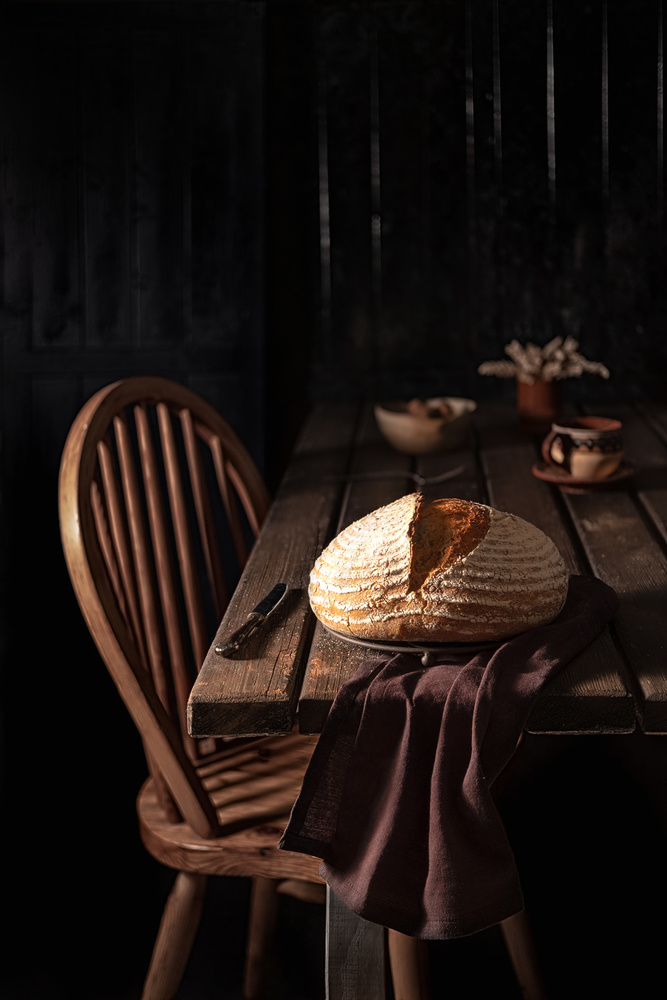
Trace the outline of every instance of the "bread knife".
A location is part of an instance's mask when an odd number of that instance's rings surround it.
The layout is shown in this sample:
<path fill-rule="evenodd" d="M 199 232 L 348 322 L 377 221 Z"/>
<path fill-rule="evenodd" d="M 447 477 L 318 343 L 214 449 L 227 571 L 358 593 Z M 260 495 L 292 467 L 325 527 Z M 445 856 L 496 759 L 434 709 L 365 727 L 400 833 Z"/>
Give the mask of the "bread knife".
<path fill-rule="evenodd" d="M 279 583 L 264 597 L 248 616 L 245 622 L 224 641 L 215 646 L 215 652 L 222 656 L 228 656 L 237 651 L 243 643 L 249 639 L 281 602 L 287 591 L 286 583 Z"/>

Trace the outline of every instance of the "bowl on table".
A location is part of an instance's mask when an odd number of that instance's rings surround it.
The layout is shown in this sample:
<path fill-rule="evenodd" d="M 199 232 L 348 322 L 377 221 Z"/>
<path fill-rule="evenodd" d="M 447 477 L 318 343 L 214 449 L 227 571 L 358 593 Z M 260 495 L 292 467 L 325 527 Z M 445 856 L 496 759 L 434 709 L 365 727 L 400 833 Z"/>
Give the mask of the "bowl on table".
<path fill-rule="evenodd" d="M 450 451 L 465 445 L 473 415 L 477 405 L 473 400 L 459 397 L 435 397 L 427 399 L 414 399 L 407 401 L 390 401 L 376 404 L 374 410 L 379 429 L 388 442 L 399 452 L 414 455 L 440 451 Z"/>

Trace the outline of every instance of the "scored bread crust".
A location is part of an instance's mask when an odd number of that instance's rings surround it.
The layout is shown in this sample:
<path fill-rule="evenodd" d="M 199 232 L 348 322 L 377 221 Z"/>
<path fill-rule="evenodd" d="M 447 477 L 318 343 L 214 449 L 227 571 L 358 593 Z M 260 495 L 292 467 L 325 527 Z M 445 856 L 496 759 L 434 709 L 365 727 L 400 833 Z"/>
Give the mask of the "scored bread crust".
<path fill-rule="evenodd" d="M 332 540 L 316 561 L 310 574 L 309 599 L 316 617 L 333 630 L 360 638 L 413 642 L 483 641 L 507 638 L 555 619 L 564 604 L 569 579 L 565 565 L 553 541 L 534 525 L 514 515 L 480 504 L 454 498 L 425 502 L 420 494 L 408 494 L 349 525 Z"/>

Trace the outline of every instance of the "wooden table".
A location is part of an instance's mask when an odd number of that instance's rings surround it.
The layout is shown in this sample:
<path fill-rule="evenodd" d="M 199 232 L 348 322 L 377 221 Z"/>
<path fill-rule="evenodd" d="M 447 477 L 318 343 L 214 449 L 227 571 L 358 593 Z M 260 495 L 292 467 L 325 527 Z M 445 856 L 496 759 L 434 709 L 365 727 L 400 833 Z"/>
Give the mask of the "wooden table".
<path fill-rule="evenodd" d="M 324 545 L 347 524 L 402 495 L 421 488 L 427 499 L 449 496 L 478 501 L 511 512 L 535 524 L 555 541 L 571 573 L 594 574 L 610 584 L 620 597 L 620 610 L 612 625 L 545 687 L 530 716 L 527 731 L 538 734 L 622 734 L 639 729 L 654 735 L 667 731 L 667 403 L 599 405 L 586 411 L 622 419 L 627 460 L 634 466 L 634 476 L 618 486 L 586 493 L 568 493 L 533 476 L 532 466 L 538 459 L 539 441 L 520 429 L 512 405 L 482 403 L 477 410 L 468 446 L 455 452 L 414 458 L 396 453 L 381 438 L 370 407 L 344 403 L 317 407 L 303 432 L 266 523 L 190 696 L 189 723 L 193 736 L 286 733 L 296 724 L 303 733 L 319 733 L 339 685 L 351 676 L 368 651 L 333 637 L 315 620 L 308 606 L 307 587 L 310 568 Z M 281 609 L 238 659 L 223 659 L 212 651 L 216 641 L 237 626 L 275 582 L 283 580 L 290 589 Z M 454 473 L 445 481 L 434 481 L 447 472 Z"/>

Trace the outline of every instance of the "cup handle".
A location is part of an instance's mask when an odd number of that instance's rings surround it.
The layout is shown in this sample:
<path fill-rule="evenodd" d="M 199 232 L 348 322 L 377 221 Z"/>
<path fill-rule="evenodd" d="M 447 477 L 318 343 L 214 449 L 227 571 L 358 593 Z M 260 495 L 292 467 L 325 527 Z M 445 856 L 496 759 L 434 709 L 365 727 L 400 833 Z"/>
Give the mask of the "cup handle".
<path fill-rule="evenodd" d="M 555 439 L 559 436 L 557 431 L 552 430 L 544 439 L 541 446 L 542 457 L 546 464 L 551 464 L 562 465 L 563 463 L 555 461 L 551 454 L 551 447 Z"/>

